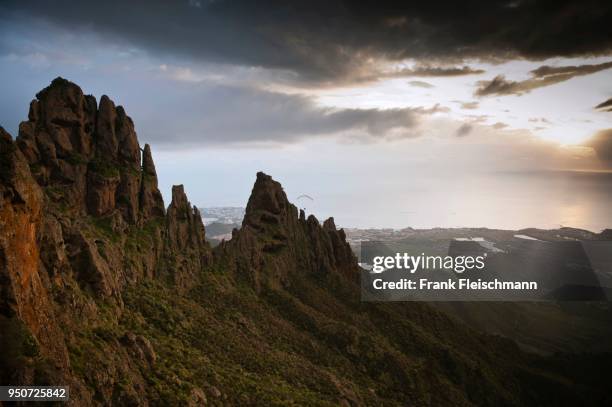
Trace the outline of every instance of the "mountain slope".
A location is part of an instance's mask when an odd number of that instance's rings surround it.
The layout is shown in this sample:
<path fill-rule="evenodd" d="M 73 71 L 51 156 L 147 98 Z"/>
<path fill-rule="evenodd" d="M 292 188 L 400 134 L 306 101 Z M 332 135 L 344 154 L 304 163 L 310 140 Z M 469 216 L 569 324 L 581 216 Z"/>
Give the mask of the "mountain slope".
<path fill-rule="evenodd" d="M 15 142 L 4 131 L 0 132 L 0 294 L 0 345 L 11 352 L 1 352 L 1 384 L 70 384 L 72 405 L 283 404 L 332 405 L 532 405 L 594 404 L 606 398 L 606 374 L 596 370 L 610 363 L 609 356 L 544 358 L 523 353 L 509 340 L 477 333 L 424 304 L 377 304 L 360 302 L 357 264 L 342 230 L 337 230 L 331 218 L 321 224 L 289 203 L 281 186 L 266 174 L 258 173 L 240 230 L 213 250 L 208 247 L 199 211 L 190 204 L 181 186 L 173 187 L 170 207 L 164 207 L 149 146 L 141 150 L 130 118 L 104 95 L 98 103 L 71 82 L 59 78 L 38 94 Z"/>

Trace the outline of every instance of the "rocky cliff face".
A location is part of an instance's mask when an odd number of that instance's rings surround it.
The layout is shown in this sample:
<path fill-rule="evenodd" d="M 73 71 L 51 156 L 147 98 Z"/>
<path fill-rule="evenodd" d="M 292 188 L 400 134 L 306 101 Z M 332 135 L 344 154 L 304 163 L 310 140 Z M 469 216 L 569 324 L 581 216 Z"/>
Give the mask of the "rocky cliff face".
<path fill-rule="evenodd" d="M 339 273 L 357 282 L 359 274 L 356 259 L 348 244 L 343 230 L 337 230 L 333 218 L 327 219 L 322 226 L 312 214 L 307 219 L 304 213 L 289 202 L 282 186 L 268 175 L 259 171 L 250 197 L 241 229 L 234 231 L 231 241 L 221 243 L 216 249 L 221 261 L 239 276 L 250 281 L 258 291 L 264 285 L 278 288 L 291 283 L 291 272 L 307 273 L 323 275 L 331 273 Z"/>
<path fill-rule="evenodd" d="M 162 197 L 157 188 L 157 178 L 151 154 L 150 147 L 146 146 L 142 155 L 132 121 L 121 106 L 116 107 L 107 96 L 102 96 L 99 106 L 92 95 L 85 96 L 77 85 L 58 77 L 48 87 L 37 94 L 37 99 L 31 102 L 28 121 L 21 123 L 16 144 L 26 157 L 35 177 L 39 184 L 52 190 L 51 198 L 66 203 L 78 213 L 96 216 L 106 216 L 116 211 L 127 224 L 143 223 L 150 219 L 164 216 Z"/>
<path fill-rule="evenodd" d="M 211 255 L 208 244 L 205 239 L 205 231 L 199 210 L 188 201 L 182 185 L 172 187 L 172 200 L 168 208 L 165 225 L 167 233 L 165 251 L 165 269 L 169 271 L 171 279 L 180 287 L 188 287 L 197 280 L 197 276 L 211 261 Z"/>
<path fill-rule="evenodd" d="M 80 346 L 78 332 L 84 329 L 97 330 L 103 321 L 120 319 L 125 310 L 124 290 L 148 280 L 165 282 L 179 292 L 186 292 L 198 282 L 200 273 L 210 267 L 220 267 L 251 284 L 258 291 L 263 287 L 282 287 L 290 284 L 292 273 L 328 274 L 340 273 L 357 278 L 356 262 L 342 231 L 337 231 L 332 218 L 322 225 L 312 215 L 307 219 L 288 200 L 281 186 L 268 175 L 258 173 L 242 227 L 230 242 L 224 242 L 213 254 L 205 239 L 205 229 L 198 209 L 190 204 L 182 185 L 173 186 L 171 204 L 165 210 L 150 146 L 140 147 L 132 121 L 121 106 L 117 106 L 105 95 L 98 102 L 73 83 L 58 77 L 31 102 L 28 119 L 20 124 L 15 142 L 3 129 L 0 133 L 1 159 L 0 310 L 4 326 L 23 333 L 23 344 L 31 340 L 37 350 L 28 364 L 7 361 L 20 366 L 14 373 L 5 372 L 4 381 L 31 383 L 43 373 L 59 382 L 71 383 L 77 402 L 90 402 L 94 396 L 108 401 L 119 396 L 111 394 L 94 395 L 84 383 L 75 378 L 74 356 L 69 351 Z M 155 353 L 147 338 L 129 333 L 116 346 L 116 365 L 96 379 L 110 384 L 117 376 L 126 376 L 137 383 L 144 379 L 131 365 L 131 354 L 147 354 L 135 363 L 150 364 Z M 120 396 L 142 401 L 133 389 Z M 35 364 L 35 360 L 44 361 L 45 370 Z"/>
<path fill-rule="evenodd" d="M 124 285 L 157 275 L 172 275 L 175 280 L 184 280 L 180 275 L 190 276 L 201 268 L 201 261 L 208 257 L 209 249 L 203 239 L 204 227 L 198 216 L 186 216 L 188 203 L 183 192 L 179 202 L 173 201 L 166 216 L 163 199 L 158 187 L 157 175 L 149 145 L 141 150 L 132 121 L 121 106 L 116 106 L 107 96 L 103 96 L 98 106 L 93 96 L 85 96 L 77 85 L 58 77 L 38 95 L 30 105 L 29 121 L 21 123 L 16 145 L 26 158 L 36 180 L 43 190 L 49 215 L 44 218 L 40 242 L 45 246 L 43 263 L 53 276 L 60 270 L 72 269 L 76 281 L 96 294 L 121 301 L 120 290 Z M 188 256 L 198 260 L 176 260 L 177 252 L 190 251 Z"/>
<path fill-rule="evenodd" d="M 213 255 L 205 239 L 205 231 L 199 211 L 190 204 L 182 186 L 173 186 L 171 203 L 166 211 L 158 186 L 157 175 L 149 144 L 141 150 L 132 121 L 121 106 L 117 106 L 105 95 L 98 104 L 93 96 L 84 94 L 77 85 L 58 77 L 31 102 L 27 121 L 21 123 L 15 142 L 3 129 L 0 135 L 2 157 L 0 263 L 1 313 L 7 326 L 17 320 L 36 344 L 42 358 L 66 381 L 72 371 L 68 348 L 74 346 L 72 334 L 80 324 L 94 329 L 100 322 L 103 303 L 120 316 L 124 307 L 123 290 L 148 279 L 170 282 L 179 291 L 186 291 L 197 282 L 199 273 L 213 264 Z M 331 218 L 322 225 L 312 216 L 307 219 L 289 202 L 281 186 L 264 173 L 258 173 L 242 228 L 231 241 L 221 245 L 214 257 L 240 278 L 248 280 L 258 290 L 263 286 L 289 285 L 291 272 L 323 273 L 342 273 L 356 277 L 356 263 L 342 231 L 337 231 Z M 13 374 L 33 381 L 36 369 L 30 368 Z M 82 389 L 81 400 L 88 400 L 93 396 L 77 382 L 74 389 Z"/>
<path fill-rule="evenodd" d="M 197 210 L 192 209 L 181 185 L 174 188 L 172 202 L 166 213 L 149 145 L 141 150 L 132 121 L 121 106 L 117 106 L 105 95 L 98 104 L 93 96 L 85 95 L 77 85 L 58 77 L 32 101 L 27 121 L 21 123 L 16 142 L 4 130 L 0 131 L 1 154 L 0 265 L 0 310 L 4 324 L 22 323 L 25 333 L 30 334 L 41 356 L 63 377 L 70 377 L 71 367 L 67 349 L 71 345 L 60 326 L 77 330 L 76 324 L 95 326 L 100 320 L 100 299 L 120 313 L 124 306 L 122 292 L 126 287 L 147 279 L 169 277 L 178 287 L 187 288 L 211 257 L 210 249 L 204 238 L 204 226 Z M 15 375 L 33 380 L 35 369 L 15 371 Z M 87 400 L 91 395 L 84 391 L 82 395 Z"/>
<path fill-rule="evenodd" d="M 357 262 L 343 234 L 331 218 L 321 223 L 313 216 L 308 216 L 289 202 L 280 184 L 267 175 L 258 172 L 241 229 L 212 252 L 205 240 L 205 231 L 199 211 L 190 204 L 182 186 L 173 186 L 171 203 L 166 210 L 157 182 L 157 175 L 149 145 L 141 150 L 131 118 L 105 95 L 99 103 L 71 82 L 59 78 L 37 95 L 15 141 L 0 127 L 0 384 L 70 385 L 71 405 L 279 405 L 553 405 L 608 401 L 606 376 L 584 376 L 584 369 L 569 369 L 565 359 L 541 361 L 520 352 L 512 342 L 476 334 L 425 305 L 362 304 L 359 295 Z M 575 362 L 585 365 L 610 362 L 604 357 Z"/>
<path fill-rule="evenodd" d="M 21 339 L 32 335 L 47 346 L 48 352 L 60 368 L 66 368 L 68 364 L 67 350 L 52 309 L 48 286 L 48 276 L 41 272 L 40 250 L 37 239 L 43 220 L 43 195 L 41 189 L 31 176 L 27 162 L 8 134 L 0 127 L 0 310 L 0 321 L 1 329 L 12 333 L 16 338 L 16 347 L 22 346 Z M 15 375 L 27 381 L 33 378 L 34 370 L 32 366 L 22 365 L 13 365 Z M 12 350 L 10 345 L 4 348 L 8 353 Z M 4 371 L 1 376 L 5 376 L 8 372 Z M 20 327 L 22 323 L 26 328 Z"/>

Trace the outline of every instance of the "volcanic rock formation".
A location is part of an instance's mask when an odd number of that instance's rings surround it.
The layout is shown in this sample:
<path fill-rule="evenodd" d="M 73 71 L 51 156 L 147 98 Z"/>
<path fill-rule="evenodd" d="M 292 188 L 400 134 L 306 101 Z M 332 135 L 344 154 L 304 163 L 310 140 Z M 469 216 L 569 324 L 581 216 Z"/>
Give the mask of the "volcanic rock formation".
<path fill-rule="evenodd" d="M 178 292 L 185 292 L 198 281 L 198 274 L 213 263 L 213 254 L 205 238 L 205 229 L 198 209 L 190 204 L 182 185 L 172 187 L 172 200 L 166 211 L 158 185 L 157 175 L 149 144 L 140 149 L 133 122 L 122 108 L 103 95 L 98 104 L 92 95 L 84 95 L 78 85 L 58 77 L 31 102 L 27 121 L 21 123 L 16 141 L 0 127 L 0 302 L 1 322 L 6 332 L 18 332 L 22 340 L 15 346 L 20 347 L 29 341 L 36 344 L 37 356 L 49 364 L 53 374 L 36 365 L 32 357 L 29 364 L 5 361 L 14 371 L 4 371 L 3 382 L 31 383 L 44 372 L 73 385 L 74 400 L 87 401 L 93 396 L 73 377 L 68 348 L 75 345 L 64 334 L 99 325 L 102 304 L 108 304 L 120 317 L 124 304 L 122 293 L 126 288 L 150 279 L 170 282 Z M 281 185 L 259 172 L 249 204 L 243 227 L 231 242 L 224 243 L 216 255 L 220 263 L 231 264 L 229 268 L 252 282 L 258 289 L 263 279 L 272 284 L 286 282 L 287 270 L 307 269 L 312 272 L 327 273 L 337 269 L 347 273 L 356 271 L 356 263 L 341 231 L 337 231 L 330 220 L 322 228 L 314 217 L 300 220 L 295 207 L 289 203 Z M 145 337 L 124 343 L 151 343 Z"/>
<path fill-rule="evenodd" d="M 70 367 L 66 343 L 60 325 L 73 326 L 77 315 L 83 319 L 77 322 L 96 324 L 99 312 L 96 297 L 109 302 L 120 311 L 123 306 L 122 289 L 145 279 L 167 278 L 176 283 L 177 288 L 187 288 L 211 257 L 210 249 L 204 238 L 205 230 L 197 209 L 192 209 L 181 186 L 173 188 L 173 200 L 166 215 L 149 144 L 141 150 L 132 121 L 121 106 L 117 106 L 105 95 L 98 104 L 93 96 L 85 95 L 77 85 L 58 77 L 32 101 L 27 121 L 21 123 L 16 142 L 1 128 L 0 133 L 1 174 L 0 247 L 0 310 L 5 325 L 23 324 L 24 334 L 31 335 L 41 352 L 64 377 L 69 377 Z M 13 374 L 32 379 L 36 369 L 23 365 Z"/>
<path fill-rule="evenodd" d="M 291 282 L 289 273 L 296 270 L 313 274 L 341 273 L 356 282 L 359 275 L 357 261 L 348 243 L 343 230 L 336 230 L 333 218 L 327 219 L 322 226 L 312 214 L 306 219 L 305 214 L 288 201 L 287 197 L 280 184 L 264 173 L 259 172 L 247 205 L 242 227 L 234 232 L 231 240 L 220 244 L 217 249 L 226 258 L 227 264 L 239 277 L 247 278 L 258 291 L 262 284 L 273 286 L 282 286 Z"/>
<path fill-rule="evenodd" d="M 0 385 L 70 385 L 70 405 L 276 405 L 551 405 L 608 402 L 606 375 L 584 375 L 585 369 L 568 369 L 573 359 L 553 359 L 544 361 L 521 352 L 510 340 L 478 334 L 424 304 L 365 304 L 360 301 L 358 279 L 360 269 L 342 230 L 338 230 L 332 217 L 322 223 L 290 204 L 280 184 L 264 173 L 258 173 L 241 228 L 212 251 L 205 239 L 205 230 L 199 211 L 190 204 L 182 185 L 172 187 L 172 203 L 165 209 L 150 146 L 140 147 L 132 121 L 123 109 L 104 95 L 99 102 L 69 81 L 58 78 L 37 95 L 15 141 L 0 127 Z M 583 358 L 579 362 L 588 367 L 598 363 L 608 368 L 606 357 Z"/>

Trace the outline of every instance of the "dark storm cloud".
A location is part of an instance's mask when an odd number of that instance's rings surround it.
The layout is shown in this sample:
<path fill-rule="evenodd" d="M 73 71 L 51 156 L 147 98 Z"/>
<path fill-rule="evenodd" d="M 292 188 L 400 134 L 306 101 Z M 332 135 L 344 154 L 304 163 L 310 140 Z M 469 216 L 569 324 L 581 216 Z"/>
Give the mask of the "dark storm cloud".
<path fill-rule="evenodd" d="M 161 0 L 122 1 L 118 0 L 102 1 L 35 1 L 6 1 L 0 7 L 3 19 L 15 20 L 29 16 L 48 20 L 66 29 L 77 31 L 89 30 L 99 33 L 111 41 L 141 47 L 151 52 L 186 57 L 190 59 L 280 69 L 296 73 L 299 80 L 326 81 L 359 77 L 377 71 L 376 61 L 399 61 L 409 57 L 419 60 L 460 61 L 466 58 L 503 59 L 517 57 L 536 59 L 560 56 L 581 56 L 609 53 L 612 47 L 612 1 L 524 1 L 516 2 L 489 0 L 464 2 L 450 1 L 421 1 L 417 2 L 316 0 L 308 2 L 288 2 L 279 0 L 243 1 L 193 1 L 173 2 Z"/>
<path fill-rule="evenodd" d="M 358 70 L 343 78 L 339 78 L 332 82 L 331 85 L 351 84 L 357 82 L 364 83 L 377 81 L 382 79 L 408 77 L 453 77 L 480 74 L 486 72 L 481 69 L 475 69 L 468 66 L 435 66 L 427 64 L 420 64 L 412 68 L 407 68 L 390 71 L 376 71 L 375 67 L 373 72 L 366 69 Z M 422 81 L 413 81 L 408 83 L 413 86 L 434 87 L 430 84 Z"/>
<path fill-rule="evenodd" d="M 612 98 L 609 99 L 599 104 L 595 107 L 595 109 L 609 112 L 612 112 Z"/>
<path fill-rule="evenodd" d="M 309 97 L 272 92 L 248 87 L 195 85 L 181 87 L 179 97 L 184 107 L 178 111 L 173 110 L 174 100 L 159 100 L 150 106 L 150 111 L 139 113 L 148 120 L 142 122 L 140 132 L 146 135 L 148 141 L 165 144 L 169 146 L 217 144 L 254 144 L 261 143 L 290 144 L 306 138 L 329 137 L 341 135 L 368 140 L 391 138 L 408 138 L 420 136 L 418 126 L 426 116 L 445 110 L 440 106 L 390 109 L 339 109 L 319 106 Z M 160 111 L 173 111 L 173 119 L 169 122 L 165 117 L 158 115 Z"/>
<path fill-rule="evenodd" d="M 393 74 L 396 76 L 409 76 L 432 77 L 448 77 L 470 75 L 483 73 L 486 71 L 479 69 L 474 69 L 468 66 L 458 67 L 442 67 L 426 65 L 418 66 L 414 68 L 401 70 Z"/>
<path fill-rule="evenodd" d="M 502 95 L 518 95 L 529 92 L 534 89 L 552 85 L 569 80 L 574 77 L 586 75 L 612 68 L 612 61 L 606 63 L 587 65 L 554 67 L 548 66 L 543 66 L 531 71 L 532 78 L 522 81 L 515 81 L 507 80 L 502 74 L 489 81 L 479 81 L 475 95 L 479 96 Z"/>

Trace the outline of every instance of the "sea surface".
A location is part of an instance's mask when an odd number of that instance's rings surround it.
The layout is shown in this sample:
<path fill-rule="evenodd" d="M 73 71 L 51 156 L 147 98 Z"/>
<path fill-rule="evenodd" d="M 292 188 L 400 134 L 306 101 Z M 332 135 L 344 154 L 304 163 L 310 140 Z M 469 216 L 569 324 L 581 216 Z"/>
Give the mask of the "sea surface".
<path fill-rule="evenodd" d="M 338 225 L 347 227 L 368 228 L 420 228 L 483 227 L 505 229 L 518 229 L 532 227 L 551 229 L 565 226 L 585 229 L 596 232 L 612 227 L 612 172 L 539 171 L 535 172 L 506 172 L 458 177 L 407 177 L 391 185 L 386 182 L 365 184 L 356 191 L 330 193 L 320 196 L 313 202 L 301 202 L 307 211 L 315 213 L 320 219 L 333 215 Z M 337 205 L 341 202 L 350 204 Z"/>

